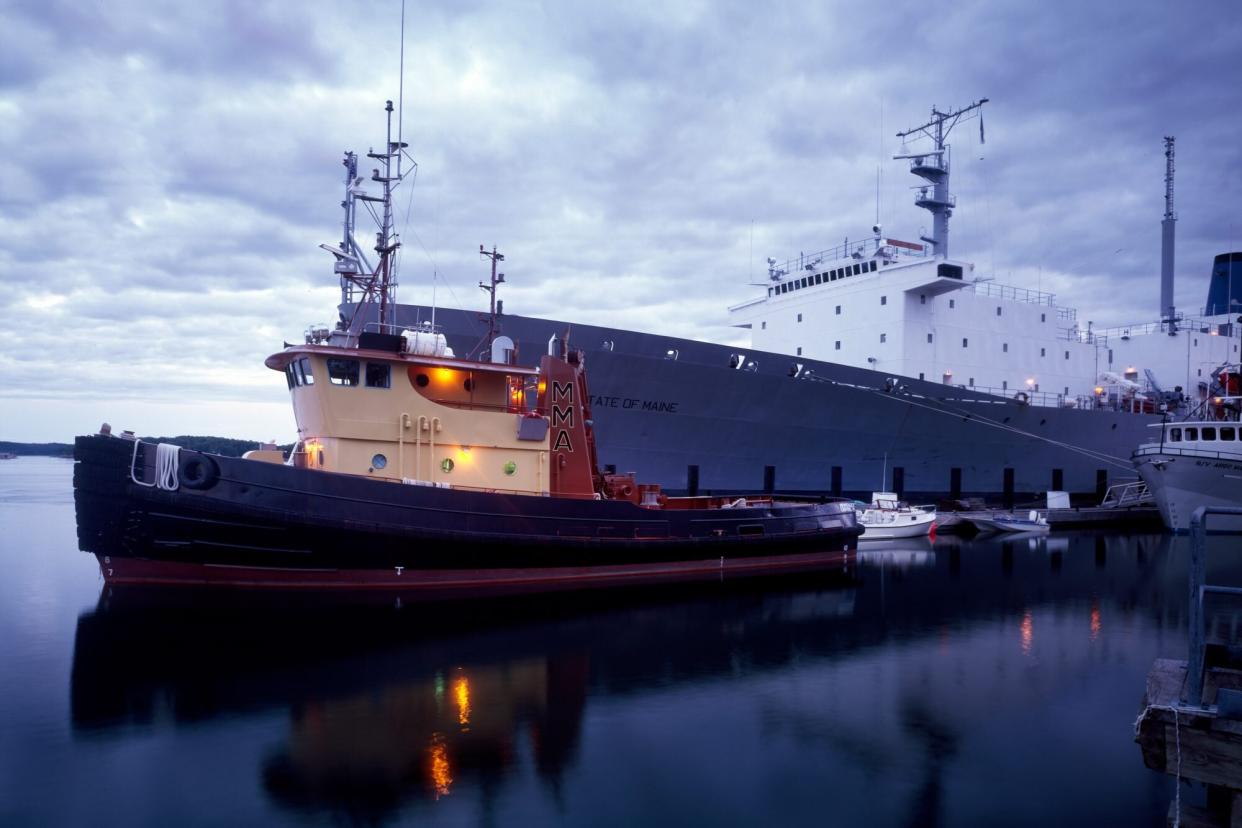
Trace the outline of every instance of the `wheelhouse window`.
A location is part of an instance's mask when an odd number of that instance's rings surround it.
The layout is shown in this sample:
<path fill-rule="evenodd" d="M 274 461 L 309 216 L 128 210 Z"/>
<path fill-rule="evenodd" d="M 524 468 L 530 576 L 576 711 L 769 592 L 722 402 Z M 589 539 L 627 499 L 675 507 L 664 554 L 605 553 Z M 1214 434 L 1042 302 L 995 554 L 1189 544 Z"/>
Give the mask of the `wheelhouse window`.
<path fill-rule="evenodd" d="M 308 358 L 303 357 L 292 362 L 286 367 L 285 372 L 288 385 L 290 389 L 301 386 L 313 384 L 313 376 Z"/>
<path fill-rule="evenodd" d="M 359 364 L 358 360 L 330 358 L 326 360 L 329 380 L 331 384 L 345 386 L 357 386 L 359 382 Z"/>
<path fill-rule="evenodd" d="M 1198 434 L 1198 429 L 1193 427 L 1189 427 L 1185 429 L 1185 439 L 1188 441 L 1196 441 L 1199 439 Z"/>
<path fill-rule="evenodd" d="M 366 366 L 365 382 L 367 387 L 376 388 L 389 388 L 391 383 L 391 366 L 387 363 L 378 363 L 368 362 Z"/>
<path fill-rule="evenodd" d="M 1222 426 L 1219 430 L 1219 439 L 1223 441 L 1235 441 L 1236 437 L 1236 427 L 1230 426 Z"/>
<path fill-rule="evenodd" d="M 1214 441 L 1216 438 L 1216 427 L 1203 427 L 1201 430 L 1201 434 L 1200 439 L 1206 441 Z"/>
<path fill-rule="evenodd" d="M 1175 427 L 1168 430 L 1168 442 L 1180 442 L 1182 439 L 1182 429 L 1179 427 Z"/>

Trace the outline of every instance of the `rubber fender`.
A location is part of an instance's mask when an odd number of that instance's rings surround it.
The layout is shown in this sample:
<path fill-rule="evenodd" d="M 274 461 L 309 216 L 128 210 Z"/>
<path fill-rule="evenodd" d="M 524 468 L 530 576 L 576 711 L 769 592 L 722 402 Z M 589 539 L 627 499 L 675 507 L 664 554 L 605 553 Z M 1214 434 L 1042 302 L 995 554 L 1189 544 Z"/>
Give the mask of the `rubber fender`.
<path fill-rule="evenodd" d="M 186 488 L 196 490 L 203 490 L 211 488 L 219 479 L 219 469 L 217 464 L 210 456 L 198 453 L 193 453 L 182 451 L 178 464 L 177 474 L 180 485 Z"/>

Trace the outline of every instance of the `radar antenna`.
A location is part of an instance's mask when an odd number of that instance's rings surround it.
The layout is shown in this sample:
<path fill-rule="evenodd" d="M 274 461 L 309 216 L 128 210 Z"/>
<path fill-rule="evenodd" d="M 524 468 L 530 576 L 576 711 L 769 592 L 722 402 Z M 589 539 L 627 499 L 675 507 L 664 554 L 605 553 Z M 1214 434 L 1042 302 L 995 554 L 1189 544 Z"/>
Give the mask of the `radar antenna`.
<path fill-rule="evenodd" d="M 983 98 L 967 106 L 950 112 L 941 112 L 933 105 L 929 122 L 895 134 L 902 139 L 902 151 L 893 159 L 911 159 L 910 172 L 926 180 L 928 184 L 919 186 L 915 201 L 916 206 L 927 210 L 933 214 L 933 231 L 931 237 L 921 236 L 922 240 L 932 245 L 934 255 L 944 257 L 948 256 L 948 220 L 956 204 L 955 197 L 949 193 L 950 147 L 944 141 L 959 121 L 982 116 L 982 107 L 989 99 Z M 906 149 L 906 139 L 910 136 L 922 136 L 932 139 L 933 147 L 930 151 L 911 151 Z"/>

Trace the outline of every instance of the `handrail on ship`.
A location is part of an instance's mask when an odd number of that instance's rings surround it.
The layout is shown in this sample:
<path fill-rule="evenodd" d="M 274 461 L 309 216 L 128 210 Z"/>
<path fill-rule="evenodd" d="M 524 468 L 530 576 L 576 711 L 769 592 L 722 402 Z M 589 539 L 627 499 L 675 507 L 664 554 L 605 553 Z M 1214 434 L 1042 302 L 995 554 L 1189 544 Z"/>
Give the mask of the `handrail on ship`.
<path fill-rule="evenodd" d="M 822 263 L 826 264 L 841 261 L 857 261 L 854 257 L 854 253 L 861 253 L 866 257 L 882 247 L 887 247 L 896 258 L 928 258 L 931 254 L 925 247 L 920 251 L 889 244 L 877 237 L 870 237 L 861 241 L 853 242 L 846 241 L 834 247 L 808 254 L 800 253 L 798 257 L 793 257 L 782 263 L 771 265 L 770 274 L 790 275 L 797 274 Z"/>

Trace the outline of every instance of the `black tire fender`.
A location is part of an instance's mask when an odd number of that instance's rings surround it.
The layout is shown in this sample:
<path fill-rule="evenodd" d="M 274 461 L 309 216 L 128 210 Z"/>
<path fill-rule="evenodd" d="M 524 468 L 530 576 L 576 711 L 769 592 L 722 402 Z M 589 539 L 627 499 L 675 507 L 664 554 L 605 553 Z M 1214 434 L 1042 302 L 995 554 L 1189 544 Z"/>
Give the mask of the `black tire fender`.
<path fill-rule="evenodd" d="M 179 484 L 187 489 L 198 490 L 205 490 L 215 485 L 219 477 L 219 469 L 217 464 L 210 456 L 199 453 L 182 451 L 179 459 L 177 473 Z"/>

